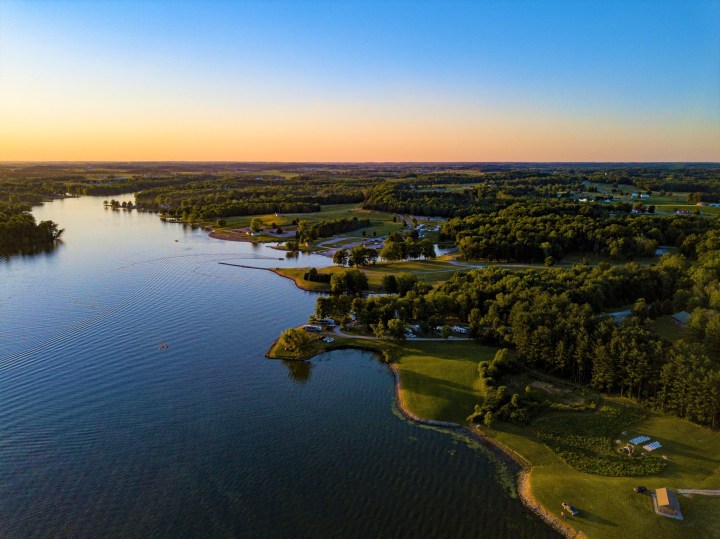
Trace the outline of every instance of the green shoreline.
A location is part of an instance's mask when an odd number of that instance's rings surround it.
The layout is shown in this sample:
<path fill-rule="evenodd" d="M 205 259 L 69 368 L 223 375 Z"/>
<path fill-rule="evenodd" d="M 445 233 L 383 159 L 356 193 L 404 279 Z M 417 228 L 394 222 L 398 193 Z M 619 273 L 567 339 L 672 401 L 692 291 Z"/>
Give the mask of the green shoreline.
<path fill-rule="evenodd" d="M 468 394 L 468 387 L 456 388 L 462 383 L 457 372 L 458 364 L 463 363 L 474 370 L 478 362 L 492 350 L 471 342 L 422 342 L 411 340 L 401 344 L 376 340 L 334 336 L 334 343 L 317 342 L 305 355 L 289 355 L 280 350 L 276 339 L 267 354 L 267 358 L 304 361 L 328 351 L 352 348 L 378 353 L 393 373 L 396 399 L 399 410 L 406 419 L 432 425 L 434 421 L 443 422 L 438 427 L 461 432 L 494 449 L 517 467 L 516 486 L 518 495 L 527 508 L 565 537 L 707 537 L 720 535 L 720 498 L 708 496 L 679 496 L 685 521 L 667 519 L 655 514 L 650 496 L 634 494 L 633 487 L 642 484 L 651 490 L 662 487 L 681 488 L 717 489 L 720 478 L 720 434 L 675 417 L 667 416 L 641 408 L 631 401 L 607 396 L 601 398 L 605 404 L 642 410 L 645 417 L 623 424 L 623 435 L 645 434 L 663 442 L 660 452 L 668 465 L 664 470 L 653 475 L 637 476 L 605 476 L 578 470 L 545 445 L 534 432 L 558 417 L 574 417 L 595 420 L 591 412 L 552 410 L 525 426 L 501 422 L 490 429 L 482 425 L 468 424 L 460 414 L 475 397 Z M 580 508 L 580 516 L 561 518 L 560 501 L 567 501 Z M 537 383 L 552 383 L 560 390 L 565 390 L 564 382 L 551 376 L 538 374 Z"/>
<path fill-rule="evenodd" d="M 295 357 L 278 355 L 279 336 L 272 344 L 265 354 L 265 358 L 286 361 L 307 361 L 321 354 L 337 350 L 352 349 L 367 351 L 378 354 L 389 369 L 393 377 L 394 392 L 398 410 L 408 420 L 420 424 L 443 429 L 451 429 L 480 442 L 493 450 L 512 464 L 516 475 L 516 492 L 525 507 L 564 537 L 571 538 L 585 537 L 582 533 L 566 525 L 535 500 L 530 485 L 531 464 L 523 456 L 497 440 L 489 437 L 472 425 L 446 421 L 440 421 L 422 417 L 414 413 L 408 406 L 403 396 L 402 373 L 395 361 L 391 352 L 381 341 L 354 339 L 339 337 L 332 343 L 325 343 L 302 356 Z"/>

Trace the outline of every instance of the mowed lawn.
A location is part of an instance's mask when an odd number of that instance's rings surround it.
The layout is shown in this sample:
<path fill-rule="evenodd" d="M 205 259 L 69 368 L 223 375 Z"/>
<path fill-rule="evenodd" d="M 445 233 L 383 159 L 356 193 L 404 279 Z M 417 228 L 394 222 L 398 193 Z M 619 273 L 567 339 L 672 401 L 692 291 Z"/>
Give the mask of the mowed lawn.
<path fill-rule="evenodd" d="M 397 352 L 395 362 L 401 377 L 401 392 L 404 403 L 415 414 L 423 418 L 464 423 L 475 407 L 482 399 L 481 387 L 478 382 L 477 368 L 480 361 L 492 359 L 498 348 L 479 345 L 472 341 L 418 341 L 408 340 Z"/>
<path fill-rule="evenodd" d="M 464 268 L 449 261 L 449 257 L 440 257 L 440 259 L 430 260 L 415 260 L 398 262 L 380 263 L 362 268 L 367 275 L 370 283 L 380 285 L 384 276 L 391 274 L 396 275 L 401 272 L 405 272 L 410 273 L 418 277 L 418 279 L 429 284 L 435 284 L 446 281 L 455 273 L 462 271 L 467 271 L 472 268 Z"/>
<path fill-rule="evenodd" d="M 580 515 L 567 518 L 567 523 L 591 538 L 699 538 L 720 537 L 720 497 L 700 496 L 678 496 L 685 520 L 677 521 L 655 515 L 649 494 L 635 494 L 632 489 L 640 484 L 652 490 L 662 487 L 679 488 L 720 489 L 720 434 L 677 418 L 662 415 L 643 409 L 648 418 L 625 426 L 616 439 L 626 440 L 635 435 L 645 435 L 663 444 L 654 454 L 666 458 L 667 465 L 658 475 L 642 477 L 607 477 L 578 471 L 567 464 L 534 436 L 533 428 L 501 423 L 493 429 L 482 427 L 481 431 L 524 457 L 531 468 L 530 481 L 533 493 L 542 506 L 559 517 L 562 502 L 570 502 L 581 510 Z M 492 358 L 497 349 L 468 342 L 407 342 L 395 351 L 395 360 L 401 376 L 402 396 L 406 406 L 414 413 L 423 418 L 462 422 L 483 396 L 477 381 L 477 365 L 479 361 Z M 630 401 L 606 397 L 606 403 L 636 406 Z M 560 414 L 591 414 L 595 412 L 553 412 Z M 538 429 L 548 419 L 544 413 L 539 419 Z"/>
<path fill-rule="evenodd" d="M 667 466 L 659 475 L 647 477 L 608 477 L 580 472 L 565 463 L 537 439 L 528 428 L 502 423 L 492 430 L 481 428 L 484 433 L 524 456 L 531 466 L 530 483 L 536 499 L 547 509 L 559 516 L 562 502 L 568 502 L 580 509 L 580 514 L 565 521 L 591 538 L 659 538 L 720 537 L 720 497 L 695 496 L 691 498 L 678 496 L 684 520 L 678 521 L 655 515 L 649 495 L 633 493 L 634 486 L 642 485 L 652 490 L 659 487 L 713 489 L 720 489 L 720 434 L 676 418 L 651 413 L 649 418 L 625 428 L 625 437 L 619 431 L 616 436 L 625 440 L 631 435 L 645 435 L 661 442 L 662 447 L 656 451 L 658 455 L 667 457 Z"/>
<path fill-rule="evenodd" d="M 385 263 L 378 263 L 360 268 L 368 277 L 368 282 L 371 292 L 383 292 L 382 280 L 385 275 L 407 272 L 416 275 L 418 279 L 431 285 L 446 281 L 455 273 L 459 271 L 466 271 L 472 268 L 465 268 L 451 263 L 447 260 L 442 259 L 438 260 L 422 260 Z M 303 276 L 310 268 L 280 268 L 275 271 L 281 275 L 292 278 L 300 287 L 313 291 L 324 291 L 329 290 L 329 284 L 304 281 Z M 335 265 L 317 270 L 321 273 L 338 273 L 349 268 Z"/>

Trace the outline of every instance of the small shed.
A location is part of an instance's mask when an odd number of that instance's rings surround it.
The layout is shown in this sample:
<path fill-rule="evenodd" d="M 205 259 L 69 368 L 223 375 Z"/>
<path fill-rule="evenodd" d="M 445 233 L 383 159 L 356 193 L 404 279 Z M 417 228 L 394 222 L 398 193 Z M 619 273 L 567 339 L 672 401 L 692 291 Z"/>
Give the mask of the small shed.
<path fill-rule="evenodd" d="M 673 314 L 671 317 L 676 324 L 681 327 L 684 327 L 687 323 L 691 315 L 686 311 L 680 311 L 680 312 Z"/>
<path fill-rule="evenodd" d="M 681 520 L 683 518 L 680 509 L 679 503 L 675 495 L 666 487 L 655 489 L 655 494 L 656 512 L 660 515 Z"/>

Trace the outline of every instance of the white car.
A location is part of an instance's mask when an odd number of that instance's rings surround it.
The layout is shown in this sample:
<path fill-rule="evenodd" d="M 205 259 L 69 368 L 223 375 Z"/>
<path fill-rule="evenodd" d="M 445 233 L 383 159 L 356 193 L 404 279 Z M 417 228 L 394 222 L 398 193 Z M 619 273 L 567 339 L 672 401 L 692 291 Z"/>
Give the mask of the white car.
<path fill-rule="evenodd" d="M 334 338 L 332 337 L 327 337 L 323 338 L 323 341 L 327 343 L 331 343 L 334 342 Z"/>

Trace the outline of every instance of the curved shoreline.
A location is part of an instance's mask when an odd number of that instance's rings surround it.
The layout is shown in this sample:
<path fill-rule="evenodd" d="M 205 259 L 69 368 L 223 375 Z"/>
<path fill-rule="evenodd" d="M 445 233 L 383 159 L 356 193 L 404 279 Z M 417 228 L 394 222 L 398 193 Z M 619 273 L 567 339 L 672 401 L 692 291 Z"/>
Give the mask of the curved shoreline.
<path fill-rule="evenodd" d="M 251 243 L 259 244 L 262 243 L 267 243 L 265 242 L 251 239 L 250 237 L 227 235 L 213 231 L 208 233 L 208 237 L 221 240 Z"/>
<path fill-rule="evenodd" d="M 362 345 L 341 345 L 329 348 L 313 354 L 305 358 L 295 359 L 274 357 L 269 356 L 278 341 L 279 336 L 272 344 L 264 356 L 269 359 L 278 359 L 286 361 L 307 361 L 319 354 L 336 350 L 349 349 L 356 349 L 372 352 L 382 356 L 392 375 L 396 401 L 399 412 L 408 420 L 425 425 L 462 431 L 466 435 L 477 440 L 498 453 L 518 467 L 519 471 L 516 478 L 516 487 L 519 498 L 524 506 L 563 537 L 570 539 L 580 539 L 586 537 L 583 533 L 565 524 L 552 513 L 541 506 L 533 494 L 530 483 L 531 464 L 523 456 L 497 441 L 484 435 L 476 429 L 469 425 L 421 418 L 407 408 L 402 395 L 401 375 L 397 365 L 390 361 L 384 350 Z"/>
<path fill-rule="evenodd" d="M 310 292 L 319 293 L 329 292 L 329 289 L 325 290 L 312 290 L 304 287 L 299 284 L 297 279 L 291 276 L 283 274 L 278 270 L 281 268 L 270 268 L 240 264 L 231 263 L 220 261 L 219 260 L 218 264 L 242 268 L 247 269 L 254 269 L 258 270 L 269 271 L 277 275 L 290 280 L 294 283 L 296 287 L 304 291 Z M 243 241 L 242 239 L 237 241 Z"/>
<path fill-rule="evenodd" d="M 301 286 L 298 279 L 288 275 L 281 273 L 278 268 L 266 268 L 277 275 L 290 280 L 294 283 L 296 287 L 304 291 L 316 293 L 325 293 L 330 292 L 330 288 L 319 290 L 314 290 Z"/>
<path fill-rule="evenodd" d="M 520 470 L 516 478 L 516 488 L 520 499 L 524 506 L 563 537 L 577 539 L 585 537 L 582 533 L 564 524 L 551 513 L 542 507 L 531 492 L 530 480 L 531 465 L 523 456 L 500 443 L 486 436 L 469 426 L 464 426 L 458 423 L 424 419 L 411 412 L 405 405 L 401 391 L 401 375 L 396 365 L 391 363 L 388 365 L 393 375 L 394 381 L 396 400 L 399 409 L 403 416 L 412 421 L 422 424 L 464 431 L 468 435 L 493 449 L 516 465 Z"/>

